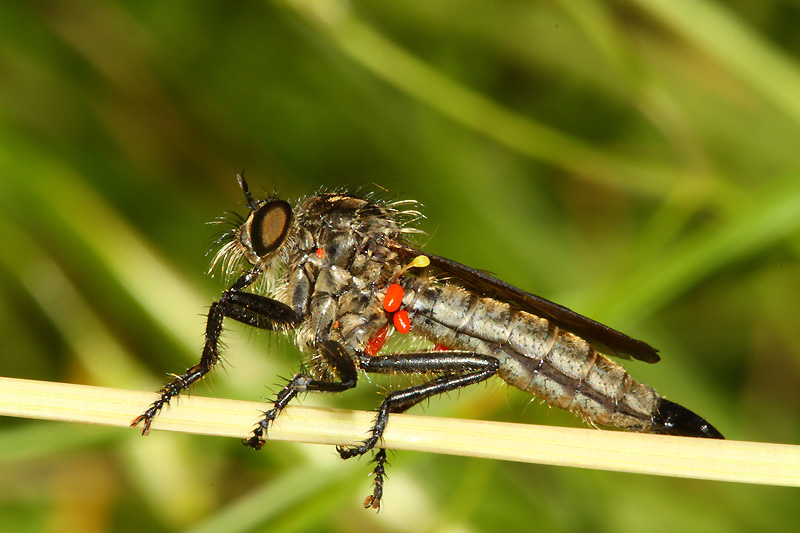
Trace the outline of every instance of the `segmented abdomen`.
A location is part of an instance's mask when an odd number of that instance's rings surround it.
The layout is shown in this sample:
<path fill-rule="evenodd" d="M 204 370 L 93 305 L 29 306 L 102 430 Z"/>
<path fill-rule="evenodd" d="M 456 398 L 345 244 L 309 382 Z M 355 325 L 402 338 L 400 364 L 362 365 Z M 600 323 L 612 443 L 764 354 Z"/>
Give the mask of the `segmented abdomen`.
<path fill-rule="evenodd" d="M 552 405 L 575 412 L 591 423 L 648 431 L 659 431 L 653 425 L 661 400 L 655 390 L 631 378 L 624 368 L 597 351 L 580 337 L 559 329 L 547 320 L 512 307 L 504 302 L 481 297 L 458 286 L 435 283 L 427 286 L 421 281 L 409 290 L 405 304 L 410 313 L 413 332 L 452 349 L 469 350 L 496 357 L 501 364 L 497 374 L 509 384 L 533 394 Z"/>

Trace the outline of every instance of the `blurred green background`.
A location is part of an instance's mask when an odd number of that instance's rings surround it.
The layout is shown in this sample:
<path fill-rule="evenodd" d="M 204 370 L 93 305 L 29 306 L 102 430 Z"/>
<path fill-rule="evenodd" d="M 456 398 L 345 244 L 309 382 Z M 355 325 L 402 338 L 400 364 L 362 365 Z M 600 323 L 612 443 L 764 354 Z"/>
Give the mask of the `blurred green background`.
<path fill-rule="evenodd" d="M 296 199 L 321 187 L 385 187 L 393 197 L 418 199 L 424 206 L 427 250 L 483 269 L 660 347 L 661 364 L 625 363 L 633 375 L 707 418 L 730 439 L 800 443 L 800 76 L 800 2 L 789 0 L 703 2 L 694 0 L 396 1 L 299 1 L 291 2 L 2 2 L 0 18 L 0 375 L 154 391 L 170 372 L 180 372 L 198 359 L 206 309 L 223 288 L 223 281 L 206 275 L 208 242 L 218 229 L 204 224 L 227 210 L 243 210 L 234 174 L 244 168 L 252 187 Z M 273 443 L 257 454 L 235 440 L 158 432 L 143 440 L 135 430 L 3 418 L 0 422 L 0 522 L 4 531 L 489 531 L 498 529 L 552 531 L 791 530 L 798 522 L 797 489 L 671 479 L 402 452 L 392 455 L 384 509 L 377 515 L 360 507 L 371 487 L 366 460 L 341 463 L 330 447 Z M 298 354 L 288 342 L 231 324 L 226 335 L 228 364 L 194 393 L 251 400 L 266 398 L 298 367 Z M 580 421 L 493 381 L 431 403 L 412 413 L 579 426 Z M 357 390 L 332 398 L 306 397 L 303 404 L 373 409 L 381 386 L 364 382 Z"/>

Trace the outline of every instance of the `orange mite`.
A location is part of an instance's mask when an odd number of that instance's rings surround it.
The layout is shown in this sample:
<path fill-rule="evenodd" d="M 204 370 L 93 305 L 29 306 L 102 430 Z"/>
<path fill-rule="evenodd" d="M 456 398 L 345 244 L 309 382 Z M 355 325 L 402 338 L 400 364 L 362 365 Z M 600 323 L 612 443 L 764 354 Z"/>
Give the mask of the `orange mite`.
<path fill-rule="evenodd" d="M 405 309 L 398 311 L 393 315 L 393 322 L 396 329 L 399 333 L 404 334 L 410 332 L 410 320 L 407 312 Z"/>
<path fill-rule="evenodd" d="M 367 355 L 374 356 L 378 353 L 385 343 L 387 338 L 388 332 L 388 325 L 384 325 L 384 326 L 380 328 L 376 334 L 368 341 L 367 346 L 364 351 Z"/>
<path fill-rule="evenodd" d="M 388 287 L 383 302 L 384 309 L 388 312 L 392 313 L 398 310 L 401 306 L 404 295 L 404 290 L 400 284 L 394 283 Z"/>

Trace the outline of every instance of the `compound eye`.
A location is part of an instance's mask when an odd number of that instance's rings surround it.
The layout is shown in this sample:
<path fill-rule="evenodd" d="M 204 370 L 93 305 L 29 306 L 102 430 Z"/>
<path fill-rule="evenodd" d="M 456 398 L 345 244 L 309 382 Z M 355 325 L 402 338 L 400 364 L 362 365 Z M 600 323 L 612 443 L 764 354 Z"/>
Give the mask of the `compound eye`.
<path fill-rule="evenodd" d="M 286 238 L 292 223 L 292 212 L 291 207 L 287 202 L 280 200 L 271 200 L 254 212 L 251 224 L 250 235 L 254 252 L 260 257 L 265 256 L 279 248 Z"/>

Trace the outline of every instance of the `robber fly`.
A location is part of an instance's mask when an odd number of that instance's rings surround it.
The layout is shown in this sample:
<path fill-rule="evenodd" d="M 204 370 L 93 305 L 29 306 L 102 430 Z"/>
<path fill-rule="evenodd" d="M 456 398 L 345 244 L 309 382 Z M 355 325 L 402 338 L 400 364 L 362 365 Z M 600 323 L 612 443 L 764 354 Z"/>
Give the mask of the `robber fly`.
<path fill-rule="evenodd" d="M 378 448 L 375 458 L 373 492 L 365 501 L 365 507 L 379 508 L 383 490 L 387 452 L 379 445 L 390 414 L 403 412 L 427 398 L 496 377 L 555 406 L 575 413 L 591 424 L 613 426 L 649 433 L 722 439 L 722 435 L 700 416 L 658 395 L 652 388 L 637 381 L 607 355 L 655 363 L 660 359 L 653 347 L 559 305 L 523 291 L 481 271 L 415 248 L 404 238 L 415 231 L 410 222 L 419 212 L 399 209 L 403 202 L 390 203 L 337 192 L 323 192 L 292 204 L 273 196 L 255 200 L 241 174 L 237 178 L 251 213 L 232 222 L 231 227 L 218 241 L 220 248 L 213 261 L 238 278 L 209 309 L 201 361 L 160 389 L 158 399 L 131 424 L 142 425 L 145 436 L 156 414 L 178 394 L 208 373 L 220 361 L 219 342 L 224 317 L 258 328 L 292 332 L 300 349 L 309 355 L 307 370 L 293 376 L 244 443 L 258 450 L 264 443 L 269 425 L 300 392 L 341 392 L 356 386 L 359 372 L 386 374 L 425 374 L 427 382 L 389 393 L 382 402 L 368 438 L 360 445 L 336 447 L 342 458 L 356 457 Z M 397 353 L 381 353 L 389 332 L 410 333 L 431 342 L 428 350 Z"/>

